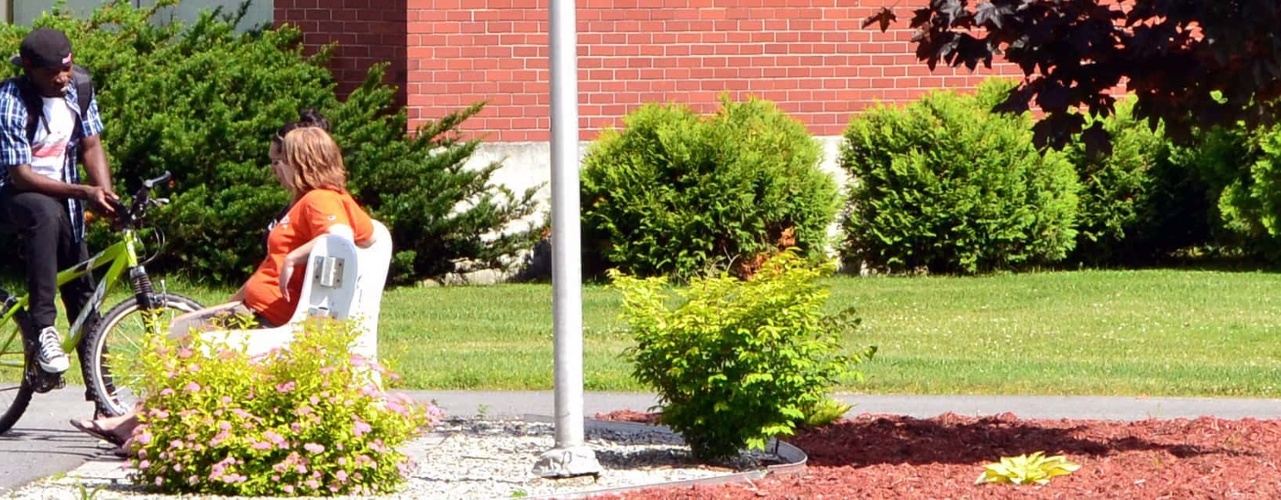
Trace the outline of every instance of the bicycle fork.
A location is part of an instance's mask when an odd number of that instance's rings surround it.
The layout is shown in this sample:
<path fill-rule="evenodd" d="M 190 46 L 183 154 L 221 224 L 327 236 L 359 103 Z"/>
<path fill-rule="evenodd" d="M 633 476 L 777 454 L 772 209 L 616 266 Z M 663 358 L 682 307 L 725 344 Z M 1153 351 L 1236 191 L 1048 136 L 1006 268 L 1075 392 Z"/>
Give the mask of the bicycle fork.
<path fill-rule="evenodd" d="M 153 308 L 156 302 L 154 290 L 149 278 L 143 266 L 139 265 L 129 268 L 128 273 L 130 285 L 140 309 L 149 310 Z M 109 395 L 114 395 L 115 391 L 114 382 L 109 370 L 104 369 L 102 375 L 102 381 Z M 109 347 L 104 343 L 101 350 L 102 356 L 106 358 L 109 354 Z M 103 358 L 102 363 L 105 368 L 107 361 Z"/>
<path fill-rule="evenodd" d="M 153 309 L 156 303 L 156 298 L 154 289 L 150 279 L 145 269 L 142 265 L 138 265 L 129 269 L 129 277 L 132 290 L 139 305 L 139 309 L 148 310 Z"/>

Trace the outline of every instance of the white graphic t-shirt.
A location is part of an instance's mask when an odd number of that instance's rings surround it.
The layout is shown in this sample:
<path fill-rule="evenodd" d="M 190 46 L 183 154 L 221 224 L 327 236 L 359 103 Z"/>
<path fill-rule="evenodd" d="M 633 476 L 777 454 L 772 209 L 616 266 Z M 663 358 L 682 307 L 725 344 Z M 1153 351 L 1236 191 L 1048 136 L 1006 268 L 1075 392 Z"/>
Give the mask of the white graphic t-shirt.
<path fill-rule="evenodd" d="M 43 119 L 39 120 L 35 136 L 31 145 L 32 155 L 30 166 L 34 172 L 54 180 L 65 181 L 64 175 L 67 147 L 75 128 L 76 115 L 65 98 L 60 97 L 52 98 L 43 96 Z"/>

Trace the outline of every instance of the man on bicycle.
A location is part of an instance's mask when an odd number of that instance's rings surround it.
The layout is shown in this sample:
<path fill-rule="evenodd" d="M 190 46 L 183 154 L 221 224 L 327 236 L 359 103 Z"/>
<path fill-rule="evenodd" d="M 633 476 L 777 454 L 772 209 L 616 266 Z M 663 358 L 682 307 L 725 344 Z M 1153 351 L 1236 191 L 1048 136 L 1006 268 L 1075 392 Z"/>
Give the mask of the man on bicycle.
<path fill-rule="evenodd" d="M 44 372 L 59 375 L 69 369 L 69 361 L 61 346 L 61 336 L 55 328 L 57 272 L 89 258 L 84 239 L 84 201 L 89 201 L 105 215 L 114 212 L 109 200 L 116 200 L 100 135 L 102 127 L 95 98 L 90 101 L 85 113 L 80 108 L 73 73 L 71 43 L 64 33 L 46 27 L 33 30 L 21 43 L 19 56 L 12 61 L 22 67 L 23 75 L 0 83 L 0 214 L 22 237 L 26 264 L 30 328 L 24 329 L 28 344 L 37 346 L 36 361 Z M 74 321 L 88 302 L 94 286 L 88 273 L 85 277 L 66 284 L 60 289 L 69 320 Z M 79 152 L 92 184 L 81 185 L 76 160 Z M 83 345 L 78 349 L 82 366 L 87 365 Z"/>

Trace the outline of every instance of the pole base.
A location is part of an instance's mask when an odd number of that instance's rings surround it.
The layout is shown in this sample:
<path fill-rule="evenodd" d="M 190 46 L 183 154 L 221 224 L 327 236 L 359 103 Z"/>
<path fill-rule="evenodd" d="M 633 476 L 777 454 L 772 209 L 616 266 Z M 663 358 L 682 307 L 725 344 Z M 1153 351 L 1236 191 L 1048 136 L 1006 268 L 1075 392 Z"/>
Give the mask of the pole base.
<path fill-rule="evenodd" d="M 564 448 L 555 448 L 542 454 L 533 468 L 533 472 L 543 478 L 568 478 L 589 475 L 598 476 L 601 471 L 601 467 L 592 450 L 585 446 Z"/>

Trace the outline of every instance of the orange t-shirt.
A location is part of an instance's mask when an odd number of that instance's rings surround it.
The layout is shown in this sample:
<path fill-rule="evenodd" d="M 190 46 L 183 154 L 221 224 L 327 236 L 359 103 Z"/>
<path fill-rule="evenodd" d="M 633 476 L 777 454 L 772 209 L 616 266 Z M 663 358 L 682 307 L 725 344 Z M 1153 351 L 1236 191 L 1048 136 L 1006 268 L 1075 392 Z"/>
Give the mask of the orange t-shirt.
<path fill-rule="evenodd" d="M 279 289 L 280 268 L 287 254 L 321 235 L 326 234 L 330 225 L 343 224 L 351 227 L 356 243 L 366 243 L 374 236 L 371 218 L 349 194 L 326 189 L 313 189 L 297 201 L 269 232 L 267 243 L 268 255 L 245 284 L 245 305 L 261 314 L 266 320 L 277 325 L 285 324 L 292 316 L 296 308 L 304 276 L 305 262 L 297 267 L 289 285 L 292 302 L 286 302 Z"/>

